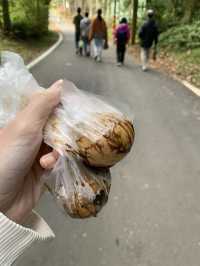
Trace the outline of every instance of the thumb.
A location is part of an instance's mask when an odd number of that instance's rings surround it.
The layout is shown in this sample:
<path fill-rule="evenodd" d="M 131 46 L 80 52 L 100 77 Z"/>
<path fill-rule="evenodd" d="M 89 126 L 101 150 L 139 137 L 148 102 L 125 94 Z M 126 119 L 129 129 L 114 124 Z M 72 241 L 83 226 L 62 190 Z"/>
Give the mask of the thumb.
<path fill-rule="evenodd" d="M 60 80 L 56 82 L 48 89 L 37 92 L 33 94 L 28 105 L 25 109 L 26 115 L 30 122 L 32 122 L 34 126 L 35 125 L 37 124 L 42 128 L 45 124 L 49 116 L 54 109 L 59 103 L 60 102 L 61 90 L 63 84 L 63 80 Z"/>

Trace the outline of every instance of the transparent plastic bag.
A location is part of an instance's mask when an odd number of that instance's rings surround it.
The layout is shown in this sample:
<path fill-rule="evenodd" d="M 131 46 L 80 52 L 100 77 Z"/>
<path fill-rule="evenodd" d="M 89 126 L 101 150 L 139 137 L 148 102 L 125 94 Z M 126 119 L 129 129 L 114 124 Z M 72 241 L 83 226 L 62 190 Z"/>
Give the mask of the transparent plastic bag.
<path fill-rule="evenodd" d="M 54 113 L 50 118 L 46 126 L 44 133 L 44 139 L 47 144 L 59 151 L 60 154 L 64 155 L 69 151 L 74 154 L 80 156 L 88 165 L 96 167 L 110 167 L 119 161 L 129 152 L 134 141 L 134 129 L 132 124 L 121 112 L 92 94 L 79 90 L 71 81 L 64 81 L 62 91 L 61 105 L 57 108 L 56 108 Z"/>
<path fill-rule="evenodd" d="M 107 202 L 110 189 L 111 185 L 111 177 L 109 169 L 104 168 L 100 169 L 91 168 L 83 164 L 82 161 L 72 155 L 68 154 L 67 157 L 60 156 L 52 172 L 50 178 L 48 177 L 45 183 L 49 191 L 52 193 L 60 207 L 69 215 L 74 218 L 87 218 L 91 216 L 97 216 L 97 214 Z"/>
<path fill-rule="evenodd" d="M 23 59 L 17 54 L 10 52 L 5 51 L 1 53 L 0 79 L 0 128 L 6 125 L 10 120 L 14 118 L 17 112 L 23 108 L 26 104 L 30 95 L 36 90 L 41 89 L 36 81 L 30 72 L 29 72 L 24 64 Z"/>
<path fill-rule="evenodd" d="M 120 160 L 129 152 L 134 140 L 134 131 L 132 123 L 120 112 L 94 95 L 81 91 L 72 83 L 68 81 L 64 81 L 62 91 L 61 102 L 50 117 L 44 129 L 44 142 L 59 152 L 60 156 L 53 170 L 45 173 L 44 177 L 46 185 L 54 196 L 59 205 L 72 217 L 83 218 L 95 216 L 107 202 L 111 181 L 110 171 L 106 168 L 113 165 Z M 0 79 L 0 126 L 2 127 L 6 125 L 10 119 L 14 118 L 17 112 L 25 107 L 28 101 L 29 96 L 35 91 L 41 89 L 37 82 L 24 65 L 23 61 L 19 55 L 5 51 L 1 56 Z"/>

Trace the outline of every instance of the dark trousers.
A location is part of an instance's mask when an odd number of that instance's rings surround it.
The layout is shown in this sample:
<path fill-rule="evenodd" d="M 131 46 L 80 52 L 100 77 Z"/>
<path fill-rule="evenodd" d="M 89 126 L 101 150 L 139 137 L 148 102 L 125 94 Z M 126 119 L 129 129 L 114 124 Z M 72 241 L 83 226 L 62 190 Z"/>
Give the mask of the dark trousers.
<path fill-rule="evenodd" d="M 76 31 L 75 34 L 75 46 L 78 51 L 79 48 L 80 34 L 80 31 Z"/>
<path fill-rule="evenodd" d="M 89 38 L 87 36 L 83 36 L 82 38 L 83 42 L 83 46 L 84 52 L 86 56 L 89 56 L 90 52 L 90 47 Z"/>
<path fill-rule="evenodd" d="M 125 54 L 126 50 L 126 44 L 124 43 L 117 43 L 117 49 L 116 47 L 117 57 L 117 62 L 122 63 L 124 63 Z"/>

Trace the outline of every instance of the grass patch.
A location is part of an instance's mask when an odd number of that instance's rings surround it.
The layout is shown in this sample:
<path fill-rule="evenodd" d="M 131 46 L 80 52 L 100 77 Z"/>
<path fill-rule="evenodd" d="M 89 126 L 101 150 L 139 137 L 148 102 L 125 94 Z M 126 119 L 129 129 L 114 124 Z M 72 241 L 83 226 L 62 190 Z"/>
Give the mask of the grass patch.
<path fill-rule="evenodd" d="M 191 49 L 187 51 L 183 51 L 173 50 L 161 48 L 160 47 L 158 57 L 156 61 L 150 60 L 150 66 L 162 72 L 167 73 L 173 76 L 175 76 L 183 80 L 187 80 L 190 84 L 191 83 L 197 87 L 200 88 L 200 48 Z M 140 47 L 139 45 L 136 45 L 129 47 L 129 51 L 133 56 L 135 62 L 140 64 Z"/>
<path fill-rule="evenodd" d="M 195 85 L 200 88 L 200 48 L 196 48 L 196 49 L 189 50 L 186 52 L 176 52 L 175 55 L 178 61 L 178 65 L 177 68 L 178 72 L 182 75 L 184 75 L 187 80 Z"/>
<path fill-rule="evenodd" d="M 185 79 L 200 88 L 200 21 L 195 21 L 190 24 L 185 24 L 173 27 L 161 34 L 159 43 L 160 49 L 164 55 L 161 59 L 167 62 L 167 66 L 171 64 L 171 69 L 173 69 L 173 72 L 182 78 Z"/>
<path fill-rule="evenodd" d="M 0 36 L 1 40 L 0 45 L 0 51 L 6 50 L 18 53 L 22 56 L 26 64 L 38 56 L 49 47 L 55 43 L 58 38 L 58 34 L 54 32 L 50 31 L 46 35 L 39 39 L 31 39 L 24 41 L 19 39 L 9 38 L 8 38 L 4 36 Z"/>
<path fill-rule="evenodd" d="M 176 53 L 178 58 L 181 60 L 183 60 L 188 63 L 197 64 L 199 64 L 200 66 L 200 47 L 195 49 L 189 50 L 186 52 L 180 52 L 180 53 L 178 52 Z"/>

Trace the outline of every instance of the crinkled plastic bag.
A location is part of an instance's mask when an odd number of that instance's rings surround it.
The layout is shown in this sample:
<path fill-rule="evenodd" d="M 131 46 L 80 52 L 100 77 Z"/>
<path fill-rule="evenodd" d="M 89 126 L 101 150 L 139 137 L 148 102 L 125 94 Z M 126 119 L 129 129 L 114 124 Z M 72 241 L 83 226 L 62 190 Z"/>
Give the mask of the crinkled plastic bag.
<path fill-rule="evenodd" d="M 5 126 L 9 121 L 15 117 L 17 112 L 25 105 L 28 99 L 29 95 L 33 93 L 40 88 L 38 84 L 31 74 L 27 69 L 21 57 L 17 54 L 10 52 L 5 51 L 1 53 L 0 79 L 0 127 Z"/>
<path fill-rule="evenodd" d="M 134 131 L 132 123 L 120 112 L 94 95 L 80 90 L 70 81 L 64 81 L 63 86 L 61 104 L 50 118 L 46 126 L 44 133 L 45 142 L 57 150 L 63 155 L 70 152 L 81 157 L 88 165 L 96 167 L 110 167 L 122 159 L 130 150 L 134 140 Z"/>
<path fill-rule="evenodd" d="M 58 160 L 52 172 L 51 171 L 51 176 L 46 183 L 47 188 L 53 195 L 56 199 L 60 207 L 68 213 L 71 217 L 78 218 L 86 218 L 92 216 L 96 216 L 97 214 L 107 202 L 111 184 L 111 177 L 109 169 L 104 168 L 100 169 L 91 168 L 85 165 L 77 158 L 72 155 L 68 154 L 68 157 L 61 156 Z"/>
<path fill-rule="evenodd" d="M 109 170 L 105 168 L 113 165 L 120 160 L 129 152 L 134 140 L 134 131 L 132 123 L 124 117 L 122 113 L 93 95 L 79 90 L 74 84 L 68 81 L 64 81 L 62 90 L 61 103 L 55 110 L 49 119 L 44 130 L 44 142 L 59 152 L 60 156 L 53 170 L 46 173 L 44 177 L 47 186 L 54 196 L 59 204 L 70 216 L 74 217 L 83 218 L 96 215 L 107 201 L 110 188 L 111 179 Z M 16 114 L 20 110 L 27 104 L 29 96 L 36 90 L 41 89 L 37 82 L 24 65 L 23 61 L 19 55 L 8 52 L 3 52 L 2 56 L 0 72 L 0 127 L 5 126 Z M 100 169 L 91 167 L 102 167 Z"/>

